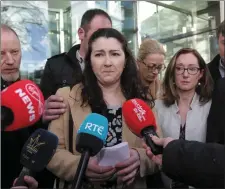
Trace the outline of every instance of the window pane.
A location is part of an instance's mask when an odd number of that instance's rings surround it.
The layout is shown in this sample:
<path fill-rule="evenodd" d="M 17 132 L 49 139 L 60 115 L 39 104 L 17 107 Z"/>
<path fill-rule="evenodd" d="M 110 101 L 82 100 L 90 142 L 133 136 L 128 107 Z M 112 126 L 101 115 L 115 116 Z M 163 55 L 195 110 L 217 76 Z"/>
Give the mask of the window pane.
<path fill-rule="evenodd" d="M 39 83 L 47 58 L 63 52 L 68 52 L 73 45 L 80 43 L 77 31 L 80 26 L 81 17 L 86 10 L 93 8 L 99 8 L 105 10 L 111 17 L 113 23 L 113 27 L 117 29 L 123 33 L 127 40 L 130 48 L 136 56 L 137 50 L 142 40 L 147 37 L 159 40 L 164 45 L 167 50 L 167 60 L 178 50 L 183 47 L 190 47 L 197 48 L 207 63 L 217 54 L 218 50 L 215 34 L 215 29 L 220 22 L 219 1 L 150 1 L 81 1 L 56 0 L 52 1 L 1 1 L 1 22 L 6 23 L 13 27 L 18 33 L 21 41 L 23 53 L 21 67 L 21 72 L 23 77 L 32 79 Z"/>

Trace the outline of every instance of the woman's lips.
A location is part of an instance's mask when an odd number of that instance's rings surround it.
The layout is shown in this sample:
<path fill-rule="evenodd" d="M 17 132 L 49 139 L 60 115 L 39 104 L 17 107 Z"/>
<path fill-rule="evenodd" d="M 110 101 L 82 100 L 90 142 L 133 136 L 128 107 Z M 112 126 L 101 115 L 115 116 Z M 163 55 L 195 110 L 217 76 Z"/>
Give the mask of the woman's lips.
<path fill-rule="evenodd" d="M 112 73 L 114 71 L 103 71 L 103 73 Z"/>
<path fill-rule="evenodd" d="M 187 81 L 181 81 L 182 84 L 189 84 L 191 82 Z"/>

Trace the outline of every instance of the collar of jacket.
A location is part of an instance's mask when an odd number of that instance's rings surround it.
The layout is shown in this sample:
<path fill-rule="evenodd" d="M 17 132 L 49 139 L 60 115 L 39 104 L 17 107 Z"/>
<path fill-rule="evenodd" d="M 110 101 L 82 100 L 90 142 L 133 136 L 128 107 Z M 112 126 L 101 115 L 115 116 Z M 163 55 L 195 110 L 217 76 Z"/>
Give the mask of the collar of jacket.
<path fill-rule="evenodd" d="M 221 58 L 219 54 L 214 57 L 214 58 L 208 65 L 209 70 L 214 81 L 215 84 L 219 78 L 220 80 L 221 76 L 219 69 L 220 60 Z"/>
<path fill-rule="evenodd" d="M 76 57 L 77 50 L 81 49 L 80 48 L 80 44 L 76 45 L 74 45 L 69 51 L 67 54 L 70 59 L 73 63 L 76 63 L 78 61 L 80 60 L 77 60 L 77 55 Z"/>
<path fill-rule="evenodd" d="M 221 58 L 219 54 L 217 54 L 210 63 L 215 65 L 217 68 L 219 66 Z"/>
<path fill-rule="evenodd" d="M 5 81 L 1 76 L 1 92 L 3 90 L 12 84 L 20 80 L 20 76 L 16 81 L 12 82 L 9 82 Z"/>
<path fill-rule="evenodd" d="M 195 92 L 195 93 L 192 99 L 190 106 L 190 110 L 192 110 L 194 107 L 195 106 L 198 104 L 199 104 L 199 100 L 200 96 Z M 179 112 L 179 109 L 177 101 L 174 101 L 176 102 L 172 105 L 178 115 Z"/>
<path fill-rule="evenodd" d="M 85 119 L 87 115 L 91 113 L 91 109 L 89 105 L 82 106 L 82 95 L 81 97 L 82 85 L 80 84 L 76 85 L 75 85 L 70 92 L 68 101 L 70 105 L 72 116 L 72 117 L 76 117 L 76 119 L 74 119 L 75 125 L 76 130 L 78 130 L 80 126 Z M 123 141 L 127 141 L 130 145 L 130 146 L 137 147 L 135 146 L 141 147 L 141 143 L 139 139 L 133 135 L 126 124 L 124 119 L 122 119 L 123 131 L 123 137 L 122 135 Z M 120 99 L 124 102 L 126 101 L 125 97 L 124 99 Z M 75 132 L 73 137 L 75 137 Z"/>

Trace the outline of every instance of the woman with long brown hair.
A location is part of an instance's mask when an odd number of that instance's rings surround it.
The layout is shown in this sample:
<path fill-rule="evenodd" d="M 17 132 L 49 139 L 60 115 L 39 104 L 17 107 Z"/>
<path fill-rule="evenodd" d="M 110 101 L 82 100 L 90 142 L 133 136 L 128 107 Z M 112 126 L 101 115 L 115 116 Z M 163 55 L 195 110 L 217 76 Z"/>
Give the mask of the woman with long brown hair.
<path fill-rule="evenodd" d="M 195 49 L 187 48 L 183 48 L 176 53 L 172 58 L 167 68 L 162 86 L 163 94 L 163 98 L 160 100 L 156 100 L 155 105 L 156 110 L 158 119 L 158 122 L 162 129 L 163 137 L 171 137 L 176 139 L 191 140 L 205 142 L 206 138 L 206 134 L 207 118 L 211 104 L 211 96 L 213 88 L 213 82 L 210 74 L 206 64 L 204 60 L 201 56 Z M 188 187 L 178 183 L 169 181 L 171 188 L 177 188 Z"/>
<path fill-rule="evenodd" d="M 90 113 L 97 113 L 105 116 L 108 120 L 108 135 L 106 140 L 105 147 L 112 147 L 124 141 L 129 144 L 130 157 L 125 161 L 119 162 L 114 166 L 100 166 L 96 157 L 91 157 L 88 164 L 86 172 L 84 177 L 83 188 L 102 188 L 106 189 L 129 188 L 147 188 L 145 181 L 146 176 L 155 172 L 157 168 L 147 156 L 142 146 L 142 140 L 136 136 L 130 131 L 123 118 L 122 111 L 122 106 L 125 101 L 134 98 L 139 98 L 147 102 L 152 109 L 154 105 L 152 98 L 149 98 L 147 92 L 145 91 L 138 74 L 135 60 L 131 52 L 128 47 L 127 42 L 123 35 L 115 29 L 108 28 L 98 30 L 92 34 L 89 41 L 88 50 L 85 59 L 85 66 L 82 81 L 71 89 L 67 87 L 62 88 L 57 91 L 57 94 L 64 97 L 65 102 L 67 105 L 67 111 L 57 119 L 51 122 L 49 126 L 49 131 L 57 135 L 60 141 L 56 152 L 48 165 L 48 169 L 60 179 L 59 184 L 60 188 L 65 188 L 64 181 L 72 182 L 81 156 L 79 152 L 75 150 L 77 131 L 81 124 Z M 70 129 L 69 115 L 72 116 L 72 125 L 73 133 Z M 157 126 L 157 132 L 159 136 L 161 135 L 160 128 Z M 72 149 L 70 152 L 69 143 L 72 140 Z M 71 133 L 73 137 L 69 137 Z"/>

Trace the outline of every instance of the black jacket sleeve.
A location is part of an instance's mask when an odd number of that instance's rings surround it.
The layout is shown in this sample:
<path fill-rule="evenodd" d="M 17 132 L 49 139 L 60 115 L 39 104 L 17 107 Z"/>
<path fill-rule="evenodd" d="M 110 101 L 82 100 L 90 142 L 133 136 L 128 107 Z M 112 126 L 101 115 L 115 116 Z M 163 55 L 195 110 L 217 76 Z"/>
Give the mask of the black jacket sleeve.
<path fill-rule="evenodd" d="M 43 94 L 45 101 L 49 97 L 54 94 L 55 89 L 55 85 L 53 73 L 50 65 L 52 60 L 50 59 L 48 59 L 45 66 L 44 71 L 42 75 L 40 84 L 40 88 Z M 40 128 L 47 129 L 48 127 L 48 123 L 43 123 L 42 118 L 30 128 L 30 133 L 32 133 L 37 130 L 36 129 Z"/>
<path fill-rule="evenodd" d="M 224 144 L 224 139 L 225 119 L 225 78 L 221 78 L 223 79 L 218 80 L 217 84 L 213 93 L 212 102 L 207 121 L 207 129 L 206 142 L 217 143 Z"/>
<path fill-rule="evenodd" d="M 194 141 L 173 140 L 175 141 L 170 142 L 164 150 L 163 154 L 162 165 L 162 169 L 165 174 L 171 178 L 179 181 L 191 186 L 201 188 L 224 188 L 224 158 L 225 160 L 224 146 L 219 144 L 206 143 L 202 143 Z"/>
<path fill-rule="evenodd" d="M 55 90 L 56 90 L 55 87 L 54 79 L 53 75 L 53 71 L 51 69 L 51 61 L 53 60 L 49 59 L 48 60 L 46 63 L 42 77 L 41 76 L 40 88 L 43 94 L 45 99 L 46 99 L 53 94 L 54 94 Z"/>

